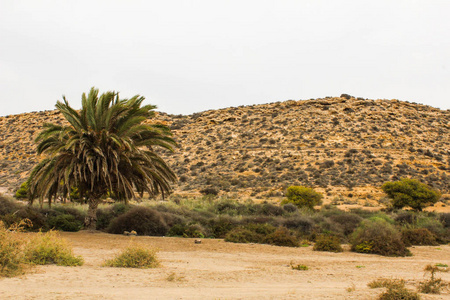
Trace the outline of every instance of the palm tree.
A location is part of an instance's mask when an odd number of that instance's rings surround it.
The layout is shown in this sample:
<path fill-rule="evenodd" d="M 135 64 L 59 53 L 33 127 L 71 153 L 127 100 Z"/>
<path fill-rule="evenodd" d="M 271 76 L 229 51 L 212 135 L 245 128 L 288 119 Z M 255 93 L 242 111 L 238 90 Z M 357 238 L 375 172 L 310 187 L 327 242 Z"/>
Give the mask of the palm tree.
<path fill-rule="evenodd" d="M 154 117 L 154 105 L 140 106 L 145 98 L 137 95 L 129 99 L 119 99 L 118 93 L 107 92 L 98 97 L 98 89 L 92 88 L 87 96 L 83 92 L 82 99 L 82 107 L 80 111 L 73 110 L 63 95 L 64 102 L 58 101 L 56 105 L 69 124 L 63 126 L 47 123 L 36 139 L 38 154 L 48 155 L 33 170 L 29 178 L 31 199 L 38 197 L 41 199 L 67 195 L 68 191 L 76 187 L 81 195 L 85 197 L 89 207 L 85 223 L 86 228 L 95 229 L 97 217 L 96 212 L 102 197 L 110 193 L 127 200 L 135 197 L 135 192 L 141 193 L 146 192 L 152 197 L 160 194 L 164 197 L 171 192 L 170 184 L 176 181 L 175 174 L 154 149 L 158 147 L 172 151 L 177 142 L 172 139 L 170 129 L 164 125 L 143 122 Z"/>

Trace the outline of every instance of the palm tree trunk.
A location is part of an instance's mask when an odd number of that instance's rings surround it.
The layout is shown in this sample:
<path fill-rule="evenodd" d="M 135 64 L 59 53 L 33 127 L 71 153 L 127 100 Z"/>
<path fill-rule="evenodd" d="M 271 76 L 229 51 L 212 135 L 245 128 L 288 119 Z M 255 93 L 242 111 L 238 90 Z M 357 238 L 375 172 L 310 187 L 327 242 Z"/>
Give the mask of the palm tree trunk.
<path fill-rule="evenodd" d="M 85 228 L 89 230 L 94 230 L 96 229 L 97 217 L 97 209 L 99 202 L 100 199 L 89 199 L 89 206 L 88 210 L 87 215 L 85 218 Z"/>

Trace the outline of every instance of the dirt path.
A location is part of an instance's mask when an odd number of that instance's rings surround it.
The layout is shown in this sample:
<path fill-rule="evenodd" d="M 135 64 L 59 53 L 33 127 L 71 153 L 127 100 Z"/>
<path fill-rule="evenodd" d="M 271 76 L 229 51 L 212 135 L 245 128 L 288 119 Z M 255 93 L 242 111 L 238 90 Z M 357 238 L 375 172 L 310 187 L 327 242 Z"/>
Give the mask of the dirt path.
<path fill-rule="evenodd" d="M 404 278 L 410 288 L 423 279 L 423 268 L 428 264 L 442 263 L 450 264 L 450 246 L 426 247 L 411 247 L 414 257 L 390 258 L 374 255 L 366 255 L 349 252 L 339 253 L 315 252 L 311 248 L 290 248 L 265 245 L 226 243 L 222 240 L 212 240 L 204 239 L 201 244 L 195 244 L 193 239 L 158 237 L 130 237 L 100 233 L 77 232 L 79 233 L 60 233 L 63 237 L 71 241 L 76 254 L 84 257 L 85 265 L 81 267 L 40 266 L 32 269 L 28 274 L 19 277 L 0 279 L 0 299 L 212 299 L 375 299 L 383 290 L 367 288 L 367 283 L 379 277 Z M 131 239 L 142 244 L 159 249 L 158 256 L 162 264 L 160 268 L 144 270 L 101 267 L 103 260 L 109 258 L 128 245 Z M 450 299 L 450 293 L 438 295 L 423 295 L 423 299 Z M 304 271 L 291 270 L 289 263 L 308 265 L 309 270 Z M 440 277 L 450 282 L 450 273 L 440 273 Z"/>

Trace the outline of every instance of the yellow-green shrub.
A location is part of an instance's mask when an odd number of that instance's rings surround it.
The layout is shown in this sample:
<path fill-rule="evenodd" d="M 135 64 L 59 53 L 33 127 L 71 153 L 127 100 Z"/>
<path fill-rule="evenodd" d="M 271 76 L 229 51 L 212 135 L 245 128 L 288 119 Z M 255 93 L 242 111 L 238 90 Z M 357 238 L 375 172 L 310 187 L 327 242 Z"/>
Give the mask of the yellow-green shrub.
<path fill-rule="evenodd" d="M 48 264 L 54 264 L 62 266 L 78 266 L 83 264 L 83 260 L 82 257 L 74 256 L 72 249 L 66 240 L 58 237 L 56 231 L 50 231 L 46 233 L 39 233 L 29 241 L 25 250 L 25 258 L 28 263 L 43 265 Z"/>
<path fill-rule="evenodd" d="M 24 242 L 13 232 L 9 231 L 1 220 L 0 223 L 0 276 L 11 277 L 23 273 L 23 248 Z"/>
<path fill-rule="evenodd" d="M 142 246 L 138 245 L 130 245 L 114 258 L 104 262 L 103 266 L 111 267 L 134 268 L 154 268 L 159 266 L 159 262 L 156 256 L 156 250 L 148 249 Z"/>

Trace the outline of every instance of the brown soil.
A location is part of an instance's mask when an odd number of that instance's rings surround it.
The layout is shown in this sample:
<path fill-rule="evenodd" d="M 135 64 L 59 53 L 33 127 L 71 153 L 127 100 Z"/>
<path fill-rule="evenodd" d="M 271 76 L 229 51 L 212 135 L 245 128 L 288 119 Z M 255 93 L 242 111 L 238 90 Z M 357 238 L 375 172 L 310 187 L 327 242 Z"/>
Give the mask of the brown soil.
<path fill-rule="evenodd" d="M 203 239 L 201 244 L 195 244 L 193 239 L 158 237 L 131 237 L 101 233 L 77 232 L 79 233 L 61 233 L 61 236 L 71 241 L 76 254 L 84 257 L 86 264 L 80 267 L 39 266 L 32 269 L 25 275 L 14 278 L 0 278 L 0 299 L 258 299 L 375 299 L 383 290 L 367 288 L 367 283 L 380 277 L 405 279 L 409 288 L 413 289 L 419 281 L 424 280 L 423 269 L 427 264 L 445 263 L 450 264 L 450 245 L 434 247 L 412 247 L 413 257 L 396 258 L 359 254 L 346 251 L 342 253 L 314 252 L 311 247 L 301 248 L 291 248 L 252 244 L 233 244 L 218 240 Z M 162 266 L 155 269 L 126 269 L 101 267 L 103 260 L 111 257 L 129 244 L 131 240 L 159 250 L 158 255 Z M 447 291 L 440 295 L 423 295 L 422 299 L 450 299 L 450 293 Z M 306 271 L 299 271 L 291 269 L 290 262 L 294 264 L 304 264 L 310 268 Z M 450 281 L 450 273 L 439 273 L 442 279 Z"/>

